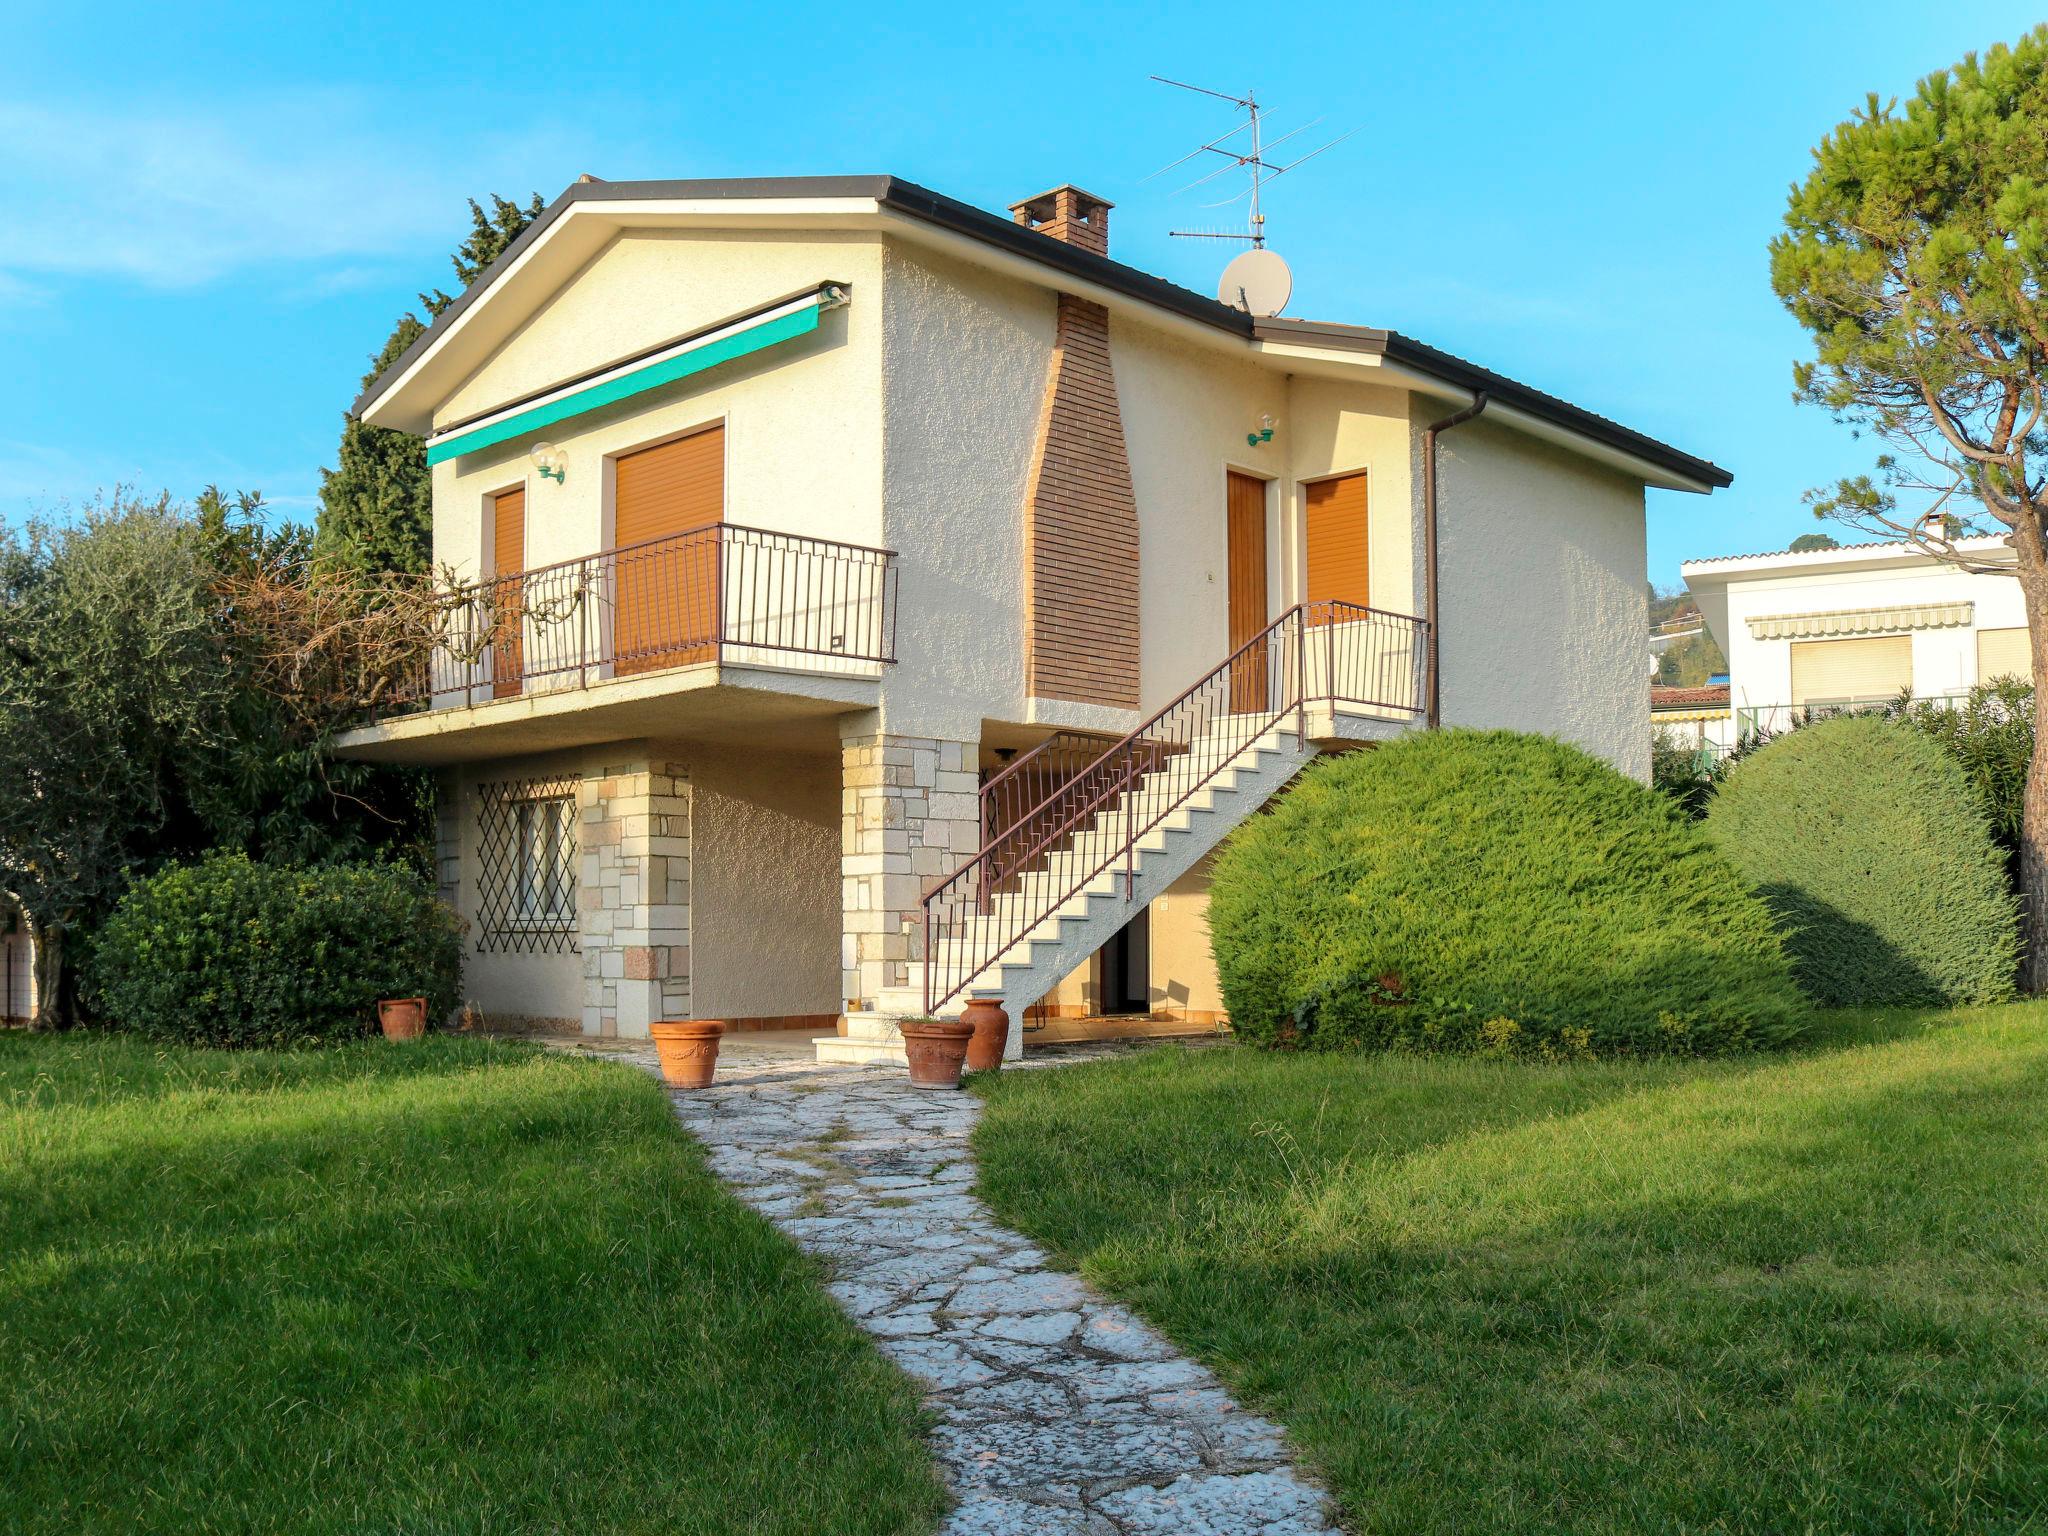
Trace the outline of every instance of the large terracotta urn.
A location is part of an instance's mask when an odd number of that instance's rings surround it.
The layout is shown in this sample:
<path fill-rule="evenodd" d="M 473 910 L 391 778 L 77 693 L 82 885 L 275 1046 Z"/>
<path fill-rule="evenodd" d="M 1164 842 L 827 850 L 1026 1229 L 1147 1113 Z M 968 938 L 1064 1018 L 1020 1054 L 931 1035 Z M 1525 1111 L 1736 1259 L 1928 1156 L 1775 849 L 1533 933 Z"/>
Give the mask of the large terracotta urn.
<path fill-rule="evenodd" d="M 380 1026 L 386 1039 L 397 1041 L 417 1040 L 424 1034 L 428 1006 L 426 998 L 381 999 L 377 1005 Z"/>
<path fill-rule="evenodd" d="M 967 1049 L 965 1064 L 968 1071 L 989 1071 L 1001 1068 L 1008 1040 L 1010 1021 L 1006 1011 L 995 1000 L 975 999 L 970 1001 L 962 1011 L 961 1022 L 971 1025 L 973 1030 Z"/>

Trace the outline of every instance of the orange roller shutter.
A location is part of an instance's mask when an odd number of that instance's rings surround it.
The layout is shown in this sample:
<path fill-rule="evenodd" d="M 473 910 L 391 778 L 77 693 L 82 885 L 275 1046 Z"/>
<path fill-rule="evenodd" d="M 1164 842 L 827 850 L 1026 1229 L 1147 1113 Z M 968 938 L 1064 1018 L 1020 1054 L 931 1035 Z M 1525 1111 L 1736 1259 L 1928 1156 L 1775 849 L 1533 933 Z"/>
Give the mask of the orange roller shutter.
<path fill-rule="evenodd" d="M 1307 579 L 1305 596 L 1309 603 L 1332 601 L 1370 606 L 1367 477 L 1361 473 L 1310 483 L 1305 487 Z"/>
<path fill-rule="evenodd" d="M 725 435 L 721 425 L 616 459 L 614 485 L 614 547 L 618 550 L 615 583 L 614 672 L 622 676 L 714 658 L 719 617 L 720 548 L 715 526 L 723 520 Z"/>

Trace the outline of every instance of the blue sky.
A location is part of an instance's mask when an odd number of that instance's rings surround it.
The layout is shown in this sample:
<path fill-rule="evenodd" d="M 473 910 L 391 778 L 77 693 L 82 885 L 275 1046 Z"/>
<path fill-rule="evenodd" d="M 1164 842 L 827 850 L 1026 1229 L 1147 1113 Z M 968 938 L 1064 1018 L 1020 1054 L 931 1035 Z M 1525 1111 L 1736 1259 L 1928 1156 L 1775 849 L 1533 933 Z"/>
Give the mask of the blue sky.
<path fill-rule="evenodd" d="M 1270 191 L 1268 228 L 1297 271 L 1294 312 L 1403 330 L 1723 463 L 1737 483 L 1711 499 L 1651 493 L 1651 576 L 1668 583 L 1682 558 L 1777 547 L 1813 526 L 1800 492 L 1868 462 L 1869 447 L 1788 396 L 1800 337 L 1768 291 L 1764 248 L 1813 142 L 1872 90 L 1905 94 L 1920 75 L 2024 29 L 2038 13 L 1974 0 L 1712 7 L 1389 5 L 710 7 L 634 4 L 465 7 L 82 6 L 11 0 L 0 118 L 0 517 L 57 510 L 118 482 L 190 496 L 208 482 L 256 490 L 305 519 L 367 359 L 421 287 L 454 286 L 447 262 L 472 194 L 554 194 L 572 178 L 893 172 L 990 208 L 1069 179 L 1112 200 L 1115 255 L 1208 292 L 1225 253 L 1218 243 L 1169 240 L 1168 228 L 1235 217 L 1148 173 L 1227 125 L 1227 107 L 1148 83 L 1150 72 L 1260 92 L 1280 133 L 1317 115 L 1358 135 Z"/>

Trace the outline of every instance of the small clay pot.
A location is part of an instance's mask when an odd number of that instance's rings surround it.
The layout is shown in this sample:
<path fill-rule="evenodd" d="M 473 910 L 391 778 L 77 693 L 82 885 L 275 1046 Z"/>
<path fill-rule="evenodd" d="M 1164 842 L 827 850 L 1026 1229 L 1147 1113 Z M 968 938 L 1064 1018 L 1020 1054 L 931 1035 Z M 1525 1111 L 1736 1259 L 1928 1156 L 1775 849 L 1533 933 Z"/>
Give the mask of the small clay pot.
<path fill-rule="evenodd" d="M 917 1089 L 958 1089 L 969 1043 L 975 1028 L 963 1020 L 903 1019 L 898 1024 L 904 1042 L 911 1086 Z"/>
<path fill-rule="evenodd" d="M 1010 1021 L 1006 1011 L 994 1000 L 976 999 L 970 1001 L 962 1011 L 961 1022 L 971 1025 L 973 1030 L 966 1052 L 965 1064 L 968 1071 L 989 1071 L 1001 1068 L 1008 1039 Z"/>
<path fill-rule="evenodd" d="M 426 1026 L 427 1004 L 425 998 L 381 999 L 377 1005 L 380 1026 L 386 1039 L 397 1041 L 418 1040 L 423 1034 Z"/>
<path fill-rule="evenodd" d="M 655 1021 L 650 1028 L 665 1081 L 674 1089 L 699 1089 L 710 1086 L 714 1077 L 720 1039 L 726 1027 L 722 1020 Z"/>

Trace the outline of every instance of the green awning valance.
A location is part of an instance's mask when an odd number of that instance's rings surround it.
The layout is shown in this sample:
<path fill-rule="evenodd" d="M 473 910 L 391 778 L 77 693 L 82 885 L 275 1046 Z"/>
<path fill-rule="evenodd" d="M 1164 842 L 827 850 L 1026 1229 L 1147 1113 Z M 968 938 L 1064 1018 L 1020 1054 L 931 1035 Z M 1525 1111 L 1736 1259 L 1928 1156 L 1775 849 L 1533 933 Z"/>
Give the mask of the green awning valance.
<path fill-rule="evenodd" d="M 813 291 L 675 341 L 582 378 L 543 391 L 428 436 L 427 460 L 430 465 L 534 432 L 575 416 L 590 412 L 816 330 L 822 312 L 848 302 L 843 287 L 826 282 Z"/>

